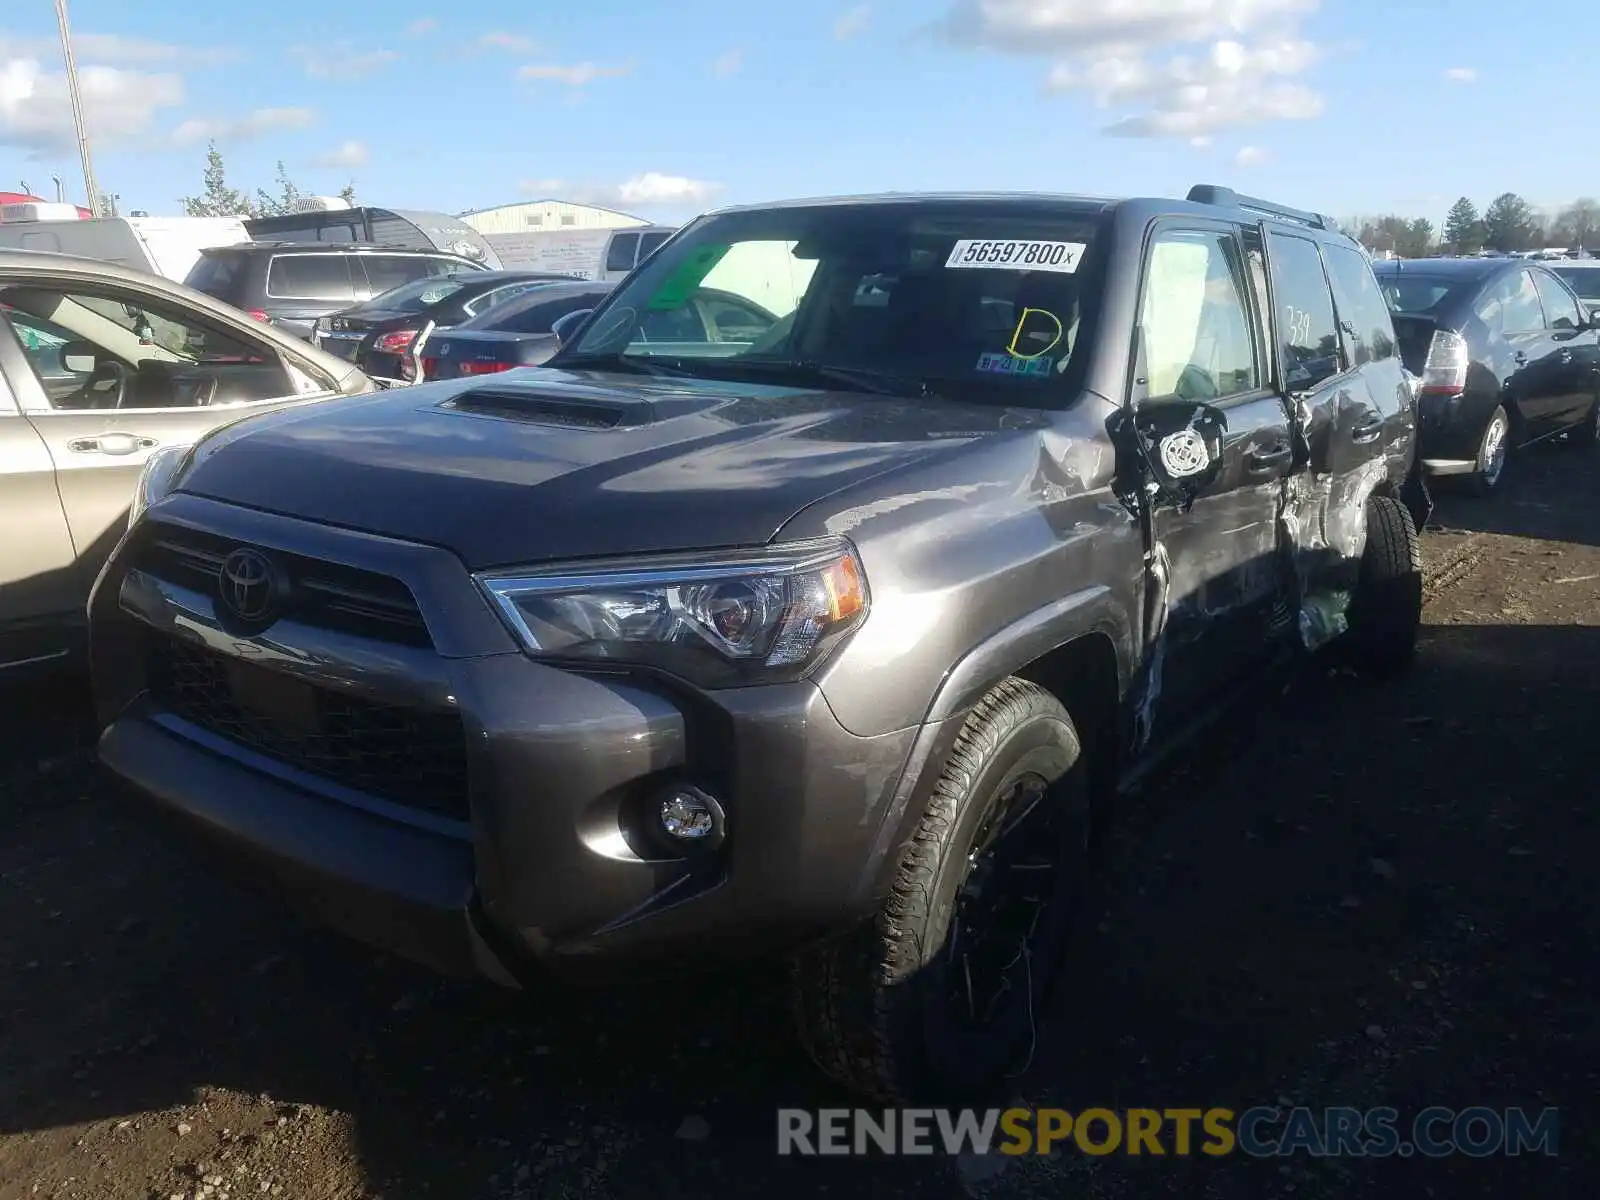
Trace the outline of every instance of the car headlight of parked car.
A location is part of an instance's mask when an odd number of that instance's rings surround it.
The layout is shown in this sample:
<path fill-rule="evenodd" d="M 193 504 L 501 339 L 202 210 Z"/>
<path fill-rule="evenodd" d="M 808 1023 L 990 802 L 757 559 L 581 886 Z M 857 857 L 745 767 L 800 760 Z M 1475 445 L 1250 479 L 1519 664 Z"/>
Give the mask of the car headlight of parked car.
<path fill-rule="evenodd" d="M 828 538 L 737 553 L 662 556 L 479 575 L 478 582 L 529 655 L 543 659 L 653 667 L 709 688 L 788 681 L 801 677 L 865 619 L 869 598 L 865 574 L 853 545 L 841 538 Z"/>
<path fill-rule="evenodd" d="M 130 529 L 148 507 L 158 502 L 173 490 L 187 468 L 192 449 L 190 445 L 162 446 L 152 452 L 146 459 L 137 482 L 129 511 L 128 524 Z"/>

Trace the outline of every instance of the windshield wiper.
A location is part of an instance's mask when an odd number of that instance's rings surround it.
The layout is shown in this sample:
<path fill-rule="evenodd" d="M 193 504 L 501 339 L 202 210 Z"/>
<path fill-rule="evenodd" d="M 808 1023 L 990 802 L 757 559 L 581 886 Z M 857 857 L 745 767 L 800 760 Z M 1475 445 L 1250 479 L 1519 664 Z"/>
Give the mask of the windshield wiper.
<path fill-rule="evenodd" d="M 569 367 L 582 369 L 619 370 L 647 375 L 684 376 L 694 373 L 679 365 L 669 366 L 659 361 L 620 353 L 606 354 L 572 355 L 557 363 L 548 364 L 554 367 Z"/>
<path fill-rule="evenodd" d="M 830 384 L 836 384 L 852 390 L 883 396 L 928 398 L 936 395 L 926 381 L 919 377 L 860 367 L 840 366 L 807 360 L 755 359 L 732 357 L 713 361 L 732 370 L 754 369 L 764 374 L 793 377 Z"/>

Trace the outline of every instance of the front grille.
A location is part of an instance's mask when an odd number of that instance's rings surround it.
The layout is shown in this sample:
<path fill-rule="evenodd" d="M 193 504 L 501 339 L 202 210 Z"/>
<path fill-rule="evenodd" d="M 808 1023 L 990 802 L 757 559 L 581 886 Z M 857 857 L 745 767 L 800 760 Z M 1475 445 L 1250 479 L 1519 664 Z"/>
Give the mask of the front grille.
<path fill-rule="evenodd" d="M 469 812 L 465 733 L 458 714 L 432 713 L 369 701 L 305 683 L 278 681 L 280 687 L 301 688 L 306 711 L 293 721 L 259 711 L 238 700 L 231 670 L 265 670 L 176 639 L 153 635 L 147 665 L 147 679 L 152 698 L 175 715 L 208 732 L 295 769 L 367 795 L 456 820 L 467 821 Z"/>
<path fill-rule="evenodd" d="M 428 648 L 433 646 L 424 619 L 411 591 L 398 579 L 304 556 L 269 552 L 288 574 L 288 601 L 283 616 L 309 625 L 392 643 Z M 218 577 L 224 558 L 241 544 L 217 535 L 171 526 L 154 526 L 135 554 L 132 565 L 149 575 L 206 595 L 215 603 L 219 600 Z"/>

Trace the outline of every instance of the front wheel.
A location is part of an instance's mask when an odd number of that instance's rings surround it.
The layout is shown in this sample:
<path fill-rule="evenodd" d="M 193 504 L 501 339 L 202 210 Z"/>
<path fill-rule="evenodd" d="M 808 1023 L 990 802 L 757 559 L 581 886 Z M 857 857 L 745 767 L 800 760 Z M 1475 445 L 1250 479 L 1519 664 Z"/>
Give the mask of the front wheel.
<path fill-rule="evenodd" d="M 816 1063 L 835 1080 L 863 1096 L 886 1103 L 968 1100 L 984 1096 L 1031 1055 L 1044 1005 L 1078 923 L 1087 873 L 1091 808 L 1087 766 L 1072 719 L 1056 698 L 1032 682 L 1011 678 L 994 688 L 969 715 L 901 860 L 888 897 L 872 921 L 801 957 L 795 970 L 795 1012 L 801 1038 Z"/>

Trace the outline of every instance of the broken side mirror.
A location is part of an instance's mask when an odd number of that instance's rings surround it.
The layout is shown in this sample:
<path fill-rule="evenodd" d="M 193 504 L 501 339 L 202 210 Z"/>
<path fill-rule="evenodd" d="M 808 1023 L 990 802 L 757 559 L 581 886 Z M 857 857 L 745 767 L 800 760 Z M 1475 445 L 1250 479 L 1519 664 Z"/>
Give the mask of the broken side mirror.
<path fill-rule="evenodd" d="M 1129 422 L 1140 456 L 1163 493 L 1185 508 L 1217 478 L 1222 466 L 1222 441 L 1227 428 L 1227 415 L 1208 402 L 1181 399 L 1175 396 L 1144 401 L 1133 410 Z"/>

